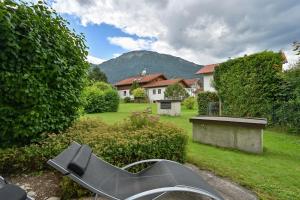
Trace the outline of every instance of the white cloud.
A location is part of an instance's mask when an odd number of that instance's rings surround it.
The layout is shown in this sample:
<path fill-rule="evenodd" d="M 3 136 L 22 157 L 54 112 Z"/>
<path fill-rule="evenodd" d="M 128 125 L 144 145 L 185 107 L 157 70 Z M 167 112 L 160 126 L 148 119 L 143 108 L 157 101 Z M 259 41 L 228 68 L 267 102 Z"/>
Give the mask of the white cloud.
<path fill-rule="evenodd" d="M 121 54 L 122 53 L 114 53 L 113 56 L 113 58 L 119 57 Z"/>
<path fill-rule="evenodd" d="M 89 55 L 87 57 L 87 61 L 94 64 L 100 64 L 106 60 L 99 58 Z"/>
<path fill-rule="evenodd" d="M 249 1 L 231 0 L 222 1 L 216 0 L 141 0 L 137 1 L 123 0 L 122 1 L 116 0 L 103 1 L 95 0 L 56 0 L 53 6 L 58 12 L 71 14 L 80 17 L 82 25 L 93 24 L 100 24 L 104 23 L 112 25 L 131 35 L 135 35 L 143 39 L 134 39 L 130 37 L 112 37 L 108 40 L 113 44 L 128 50 L 148 49 L 170 54 L 177 56 L 202 64 L 218 62 L 228 58 L 250 53 L 254 51 L 271 50 L 277 51 L 281 49 L 287 51 L 293 41 L 300 40 L 300 30 L 298 23 L 300 20 L 300 1 L 296 0 L 280 1 L 282 0 L 253 0 Z"/>
<path fill-rule="evenodd" d="M 117 45 L 123 48 L 123 49 L 130 50 L 136 50 L 149 49 L 152 42 L 150 41 L 152 40 L 140 39 L 134 39 L 130 37 L 108 37 L 108 41 L 112 44 Z"/>

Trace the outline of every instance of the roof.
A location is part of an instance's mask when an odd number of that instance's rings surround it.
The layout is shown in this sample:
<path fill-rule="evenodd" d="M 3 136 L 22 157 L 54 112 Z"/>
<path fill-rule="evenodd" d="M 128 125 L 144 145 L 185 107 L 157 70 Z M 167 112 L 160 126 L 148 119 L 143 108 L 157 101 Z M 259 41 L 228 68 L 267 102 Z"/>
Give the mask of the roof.
<path fill-rule="evenodd" d="M 143 87 L 148 88 L 159 87 L 172 85 L 180 82 L 186 86 L 186 87 L 190 87 L 189 86 L 183 79 L 171 79 L 167 80 L 163 80 L 150 83 L 143 86 Z"/>
<path fill-rule="evenodd" d="M 196 74 L 209 74 L 214 72 L 215 67 L 216 67 L 220 64 L 208 64 L 210 65 L 206 65 L 196 72 Z"/>
<path fill-rule="evenodd" d="M 185 82 L 190 86 L 198 82 L 198 79 L 184 79 Z"/>
<path fill-rule="evenodd" d="M 150 74 L 145 76 L 141 76 L 131 77 L 120 81 L 114 84 L 115 86 L 130 85 L 135 81 L 137 81 L 139 83 L 147 83 L 159 77 L 161 77 L 165 79 L 167 78 L 162 74 L 161 73 L 159 74 Z"/>

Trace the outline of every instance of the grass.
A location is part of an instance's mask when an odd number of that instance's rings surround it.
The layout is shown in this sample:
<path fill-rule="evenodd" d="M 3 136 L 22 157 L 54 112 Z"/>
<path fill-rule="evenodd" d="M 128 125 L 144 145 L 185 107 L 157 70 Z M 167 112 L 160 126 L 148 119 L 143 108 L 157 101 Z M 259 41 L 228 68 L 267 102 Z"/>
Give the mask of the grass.
<path fill-rule="evenodd" d="M 244 152 L 214 147 L 193 142 L 191 138 L 192 132 L 192 126 L 187 119 L 197 114 L 196 110 L 188 110 L 182 109 L 182 115 L 179 117 L 161 116 L 161 120 L 173 123 L 180 127 L 184 128 L 188 133 L 190 137 L 187 149 L 188 162 L 192 163 L 203 169 L 209 170 L 221 176 L 226 177 L 252 190 L 262 199 L 295 200 L 300 198 L 300 136 L 266 130 L 264 136 L 264 153 L 260 155 L 249 154 Z M 90 114 L 89 117 L 98 117 L 110 124 L 115 123 L 127 117 L 131 112 L 145 110 L 147 106 L 151 106 L 153 113 L 157 113 L 155 104 L 121 104 L 118 113 L 112 113 Z"/>

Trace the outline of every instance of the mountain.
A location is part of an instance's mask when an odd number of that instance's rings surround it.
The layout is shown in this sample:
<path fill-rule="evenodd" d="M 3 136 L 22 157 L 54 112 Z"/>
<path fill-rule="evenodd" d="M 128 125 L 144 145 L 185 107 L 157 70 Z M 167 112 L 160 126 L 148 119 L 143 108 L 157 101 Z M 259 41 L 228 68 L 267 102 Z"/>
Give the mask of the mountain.
<path fill-rule="evenodd" d="M 195 74 L 202 66 L 188 61 L 181 58 L 165 54 L 161 54 L 156 52 L 141 50 L 143 51 L 134 51 L 122 54 L 121 56 L 111 59 L 100 64 L 95 66 L 99 67 L 107 76 L 109 83 L 115 83 L 120 80 L 124 79 L 128 77 L 135 76 L 141 73 L 145 68 L 147 74 L 158 73 L 162 73 L 168 78 L 178 78 L 176 77 L 185 78 L 200 78 L 200 76 Z"/>

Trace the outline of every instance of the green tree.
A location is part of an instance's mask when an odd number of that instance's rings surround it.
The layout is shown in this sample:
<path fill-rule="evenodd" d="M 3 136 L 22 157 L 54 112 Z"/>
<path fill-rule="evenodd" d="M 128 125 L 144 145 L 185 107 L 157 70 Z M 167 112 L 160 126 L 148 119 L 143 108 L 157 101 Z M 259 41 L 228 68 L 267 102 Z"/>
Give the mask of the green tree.
<path fill-rule="evenodd" d="M 132 93 L 134 97 L 134 102 L 141 103 L 145 103 L 147 101 L 147 97 L 146 92 L 144 88 L 137 88 L 133 90 Z"/>
<path fill-rule="evenodd" d="M 182 99 L 182 100 L 188 97 L 189 96 L 187 92 L 181 84 L 177 83 L 176 84 L 170 85 L 166 88 L 165 93 L 164 91 L 165 98 L 174 99 Z"/>
<path fill-rule="evenodd" d="M 146 97 L 146 93 L 144 88 L 137 88 L 133 90 L 132 93 L 135 99 L 136 98 L 145 98 Z"/>
<path fill-rule="evenodd" d="M 95 82 L 98 81 L 103 82 L 107 82 L 107 77 L 105 73 L 101 71 L 99 67 L 95 66 L 92 65 L 90 68 L 88 75 L 88 76 L 90 80 Z"/>
<path fill-rule="evenodd" d="M 133 81 L 133 82 L 130 89 L 130 94 L 132 94 L 133 90 L 138 89 L 136 88 L 140 88 L 140 86 L 138 82 L 137 81 Z"/>
<path fill-rule="evenodd" d="M 56 12 L 42 3 L 32 4 L 24 3 L 19 1 L 15 2 L 11 0 L 0 1 L 0 106 L 0 146 L 21 145 L 29 142 L 33 139 L 39 137 L 40 133 L 45 132 L 55 132 L 60 131 L 68 127 L 78 116 L 78 111 L 81 104 L 81 95 L 87 73 L 88 65 L 86 61 L 87 51 L 83 35 L 78 35 L 68 28 L 68 22 L 56 14 Z"/>

